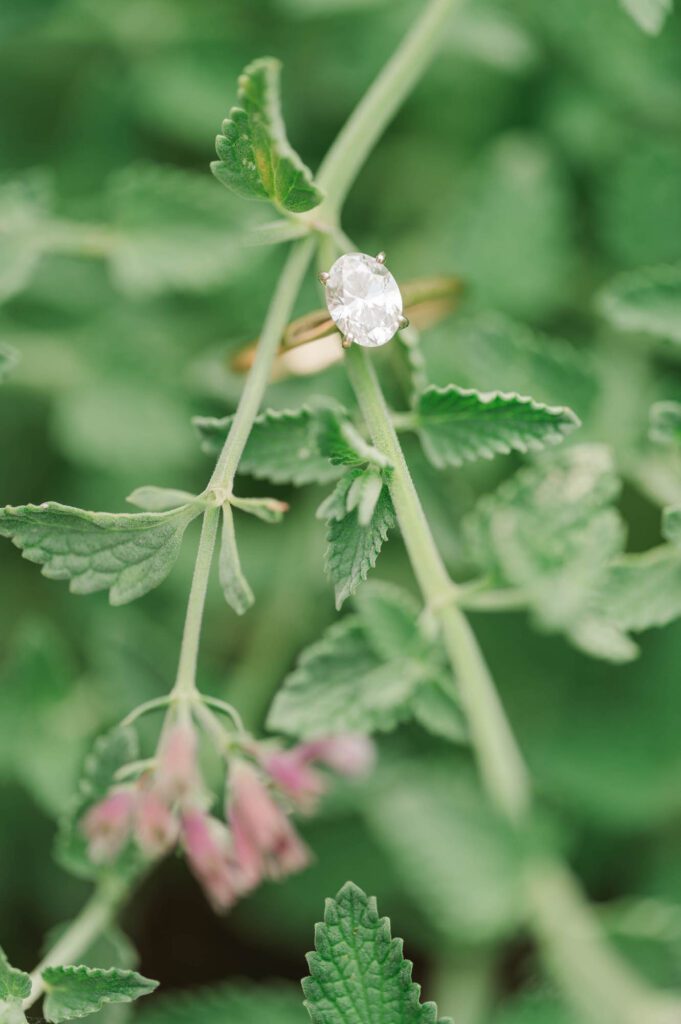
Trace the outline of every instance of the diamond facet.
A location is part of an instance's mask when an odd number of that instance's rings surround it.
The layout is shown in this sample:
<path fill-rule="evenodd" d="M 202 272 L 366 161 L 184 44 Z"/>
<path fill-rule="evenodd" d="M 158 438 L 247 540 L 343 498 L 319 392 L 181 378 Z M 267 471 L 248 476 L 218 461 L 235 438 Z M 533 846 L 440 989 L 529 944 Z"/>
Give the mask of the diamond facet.
<path fill-rule="evenodd" d="M 351 253 L 342 256 L 332 265 L 326 285 L 326 298 L 329 311 L 344 338 L 366 347 L 380 346 L 391 340 L 399 329 L 403 306 L 401 293 L 393 276 L 385 266 L 374 257 L 361 253 Z"/>

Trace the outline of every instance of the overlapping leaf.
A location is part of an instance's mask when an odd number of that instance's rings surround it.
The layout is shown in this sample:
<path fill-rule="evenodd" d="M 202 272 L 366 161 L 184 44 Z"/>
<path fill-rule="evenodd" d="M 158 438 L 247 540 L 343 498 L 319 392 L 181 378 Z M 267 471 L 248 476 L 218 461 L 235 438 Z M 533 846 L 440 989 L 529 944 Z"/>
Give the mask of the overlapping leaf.
<path fill-rule="evenodd" d="M 125 971 L 114 968 L 106 970 L 81 966 L 59 966 L 46 968 L 42 974 L 46 989 L 46 993 L 43 1010 L 46 1021 L 55 1024 L 68 1020 L 85 1017 L 100 1010 L 107 1004 L 128 1003 L 152 992 L 158 986 L 158 982 L 148 979 L 133 971 Z"/>
<path fill-rule="evenodd" d="M 302 486 L 311 483 L 325 483 L 338 477 L 338 471 L 319 447 L 320 432 L 326 423 L 326 410 L 304 406 L 297 410 L 267 410 L 256 418 L 239 465 L 239 472 L 275 483 L 290 483 Z M 202 450 L 211 455 L 219 454 L 231 425 L 233 416 L 221 418 L 196 417 L 193 421 L 200 438 Z"/>
<path fill-rule="evenodd" d="M 192 505 L 162 513 L 119 514 L 90 512 L 53 502 L 43 504 L 0 508 L 0 535 L 10 538 L 28 560 L 42 565 L 44 575 L 52 579 L 69 580 L 72 593 L 86 594 L 109 589 L 111 604 L 120 605 L 142 596 L 162 582 L 170 571 L 178 555 L 184 531 L 191 520 L 199 514 L 200 509 Z"/>
<path fill-rule="evenodd" d="M 600 311 L 614 327 L 622 331 L 641 332 L 666 341 L 681 345 L 681 265 L 669 265 L 649 268 L 620 275 L 610 282 L 600 294 L 598 302 Z"/>
<path fill-rule="evenodd" d="M 326 900 L 324 920 L 315 930 L 315 952 L 307 955 L 310 977 L 303 979 L 305 1004 L 313 1024 L 402 1024 L 453 1024 L 449 1019 L 439 1018 L 436 1004 L 420 1002 L 421 989 L 411 978 L 412 964 L 403 958 L 402 941 L 392 937 L 389 919 L 379 917 L 375 899 L 369 897 L 353 883 L 347 882 L 335 898 Z"/>
<path fill-rule="evenodd" d="M 579 421 L 571 410 L 563 407 L 550 407 L 514 393 L 481 392 L 451 384 L 444 388 L 430 386 L 417 397 L 415 412 L 417 426 L 427 456 L 436 467 L 455 466 L 481 458 L 492 458 L 497 454 L 507 454 L 514 450 L 524 452 L 559 443 L 565 435 L 579 426 Z"/>
<path fill-rule="evenodd" d="M 305 1024 L 307 1017 L 303 1006 L 298 986 L 273 985 L 267 984 L 252 985 L 231 983 L 197 991 L 174 993 L 161 999 L 150 1009 L 141 1011 L 138 1019 L 143 1024 L 204 1024 L 297 1024 Z"/>
<path fill-rule="evenodd" d="M 323 197 L 313 180 L 311 173 L 289 144 L 281 112 L 279 92 L 280 62 L 272 58 L 261 58 L 249 64 L 239 79 L 238 106 L 232 108 L 216 141 L 216 151 L 219 159 L 210 165 L 214 175 L 229 188 L 247 198 L 269 199 L 279 208 L 293 212 L 303 212 L 318 205 Z"/>
<path fill-rule="evenodd" d="M 360 614 L 346 617 L 328 629 L 321 640 L 303 652 L 294 671 L 285 679 L 273 702 L 268 721 L 268 728 L 302 738 L 349 731 L 368 732 L 392 729 L 399 722 L 415 714 L 420 720 L 418 695 L 438 679 L 442 670 L 443 654 L 440 644 L 424 636 L 418 624 L 418 605 L 409 595 L 394 585 L 373 582 L 366 585 L 355 599 Z"/>

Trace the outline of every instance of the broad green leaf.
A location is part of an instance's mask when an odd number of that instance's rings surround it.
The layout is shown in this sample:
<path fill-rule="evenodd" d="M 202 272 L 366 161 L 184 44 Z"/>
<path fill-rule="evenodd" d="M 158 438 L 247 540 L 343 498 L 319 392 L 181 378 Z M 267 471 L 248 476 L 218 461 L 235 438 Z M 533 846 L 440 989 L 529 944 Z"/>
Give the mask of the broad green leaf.
<path fill-rule="evenodd" d="M 91 862 L 87 853 L 87 844 L 80 830 L 80 822 L 87 810 L 105 796 L 115 781 L 118 770 L 136 759 L 139 755 L 137 735 L 133 729 L 120 726 L 98 738 L 85 760 L 78 792 L 69 811 L 62 819 L 56 847 L 57 860 L 68 870 L 79 877 L 87 879 L 98 878 L 105 869 Z M 136 857 L 124 851 L 115 865 L 106 869 L 127 873 L 136 869 Z"/>
<path fill-rule="evenodd" d="M 510 132 L 495 141 L 491 147 L 473 162 L 463 187 L 457 191 L 454 224 L 447 224 L 448 237 L 456 240 L 456 266 L 461 275 L 469 282 L 480 304 L 523 318 L 541 318 L 560 308 L 570 297 L 575 256 L 573 195 L 563 168 L 543 141 L 528 135 Z M 506 383 L 502 378 L 492 386 Z"/>
<path fill-rule="evenodd" d="M 71 592 L 84 595 L 108 588 L 111 604 L 120 605 L 139 598 L 160 584 L 169 573 L 178 555 L 183 535 L 188 523 L 199 514 L 200 508 L 187 505 L 171 512 L 127 514 L 90 512 L 48 501 L 42 505 L 8 506 L 0 510 L 0 536 L 10 537 L 28 560 L 42 565 L 44 575 L 52 579 L 69 580 Z"/>
<path fill-rule="evenodd" d="M 418 604 L 410 595 L 394 584 L 372 581 L 365 585 L 354 600 L 359 614 L 348 616 L 331 626 L 320 640 L 302 653 L 294 670 L 284 681 L 273 702 L 267 728 L 304 738 L 340 732 L 389 730 L 415 713 L 416 696 L 440 675 L 444 661 L 444 652 L 439 642 L 420 631 Z"/>
<path fill-rule="evenodd" d="M 274 699 L 268 719 L 268 728 L 272 731 L 285 733 L 303 739 L 334 733 L 355 732 L 369 733 L 378 730 L 391 730 L 400 721 L 411 716 L 409 702 L 416 689 L 430 677 L 433 669 L 416 659 L 397 657 L 386 661 L 378 657 L 368 641 L 362 620 L 357 616 L 348 616 L 329 628 L 321 639 L 303 652 L 294 671 L 287 676 Z"/>
<path fill-rule="evenodd" d="M 598 303 L 600 311 L 613 326 L 622 331 L 642 332 L 681 345 L 681 265 L 665 265 L 626 273 L 614 278 L 600 293 Z"/>
<path fill-rule="evenodd" d="M 453 1024 L 449 1019 L 439 1018 L 436 1005 L 432 1002 L 420 1003 L 421 989 L 411 978 L 412 964 L 403 957 L 402 940 L 392 938 L 389 919 L 379 917 L 375 899 L 369 897 L 352 882 L 347 882 L 335 898 L 326 900 L 324 922 L 315 928 L 315 952 L 307 955 L 310 976 L 303 980 L 305 1004 L 313 1024 L 392 1024 Z"/>
<path fill-rule="evenodd" d="M 681 403 L 673 401 L 659 401 L 650 408 L 649 439 L 656 443 L 681 447 Z"/>
<path fill-rule="evenodd" d="M 522 852 L 511 827 L 494 813 L 463 755 L 448 757 L 402 758 L 391 763 L 385 756 L 380 763 L 369 798 L 363 804 L 364 817 L 415 904 L 426 914 L 435 933 L 444 940 L 472 944 L 498 940 L 514 931 L 523 917 Z"/>
<path fill-rule="evenodd" d="M 660 33 L 667 18 L 671 14 L 673 7 L 673 0 L 620 0 L 622 5 L 643 31 L 651 35 L 656 35 Z"/>
<path fill-rule="evenodd" d="M 222 514 L 223 518 L 219 559 L 219 577 L 226 601 L 238 615 L 243 615 L 253 604 L 255 599 L 251 588 L 242 572 L 235 534 L 232 509 L 228 502 L 223 505 Z"/>
<path fill-rule="evenodd" d="M 273 58 L 261 58 L 248 65 L 239 79 L 238 106 L 232 108 L 216 140 L 216 151 L 219 159 L 211 164 L 211 169 L 218 180 L 237 193 L 248 198 L 268 199 L 281 209 L 293 212 L 303 212 L 318 205 L 324 197 L 313 181 L 311 173 L 288 143 L 280 106 L 279 85 L 281 63 Z"/>
<path fill-rule="evenodd" d="M 204 174 L 149 164 L 138 164 L 114 173 L 107 184 L 113 223 L 112 241 L 109 248 L 109 265 L 115 285 L 132 297 L 151 297 L 169 291 L 205 292 L 220 286 L 236 275 L 241 276 L 252 265 L 257 254 L 245 246 L 246 224 L 238 222 L 234 212 Z"/>
<path fill-rule="evenodd" d="M 42 254 L 44 242 L 44 233 L 52 204 L 52 190 L 50 181 L 43 172 L 35 171 L 26 174 L 21 181 L 8 181 L 0 184 L 0 302 L 6 300 L 27 286 Z"/>
<path fill-rule="evenodd" d="M 334 465 L 354 466 L 370 464 L 385 470 L 389 465 L 389 461 L 384 455 L 364 440 L 349 420 L 339 417 L 334 410 L 319 410 L 319 422 L 318 447 L 322 454 Z"/>
<path fill-rule="evenodd" d="M 427 456 L 436 467 L 455 466 L 481 458 L 492 458 L 497 454 L 507 454 L 514 450 L 525 452 L 561 442 L 565 435 L 579 426 L 579 420 L 569 408 L 547 406 L 514 393 L 481 392 L 451 384 L 443 388 L 431 386 L 419 395 L 415 406 L 416 424 Z"/>
<path fill-rule="evenodd" d="M 194 991 L 179 991 L 156 1001 L 150 1009 L 141 1011 L 137 1018 L 141 1024 L 305 1024 L 307 1017 L 301 999 L 298 985 L 231 983 Z"/>
<path fill-rule="evenodd" d="M 521 470 L 492 494 L 481 499 L 474 514 L 467 522 L 467 535 L 473 556 L 495 581 L 520 588 L 540 625 L 550 629 L 570 629 L 589 611 L 593 595 L 603 580 L 610 561 L 621 552 L 624 541 L 624 530 L 619 514 L 611 505 L 619 490 L 610 453 L 604 446 L 586 445 L 567 449 Z"/>
<path fill-rule="evenodd" d="M 657 626 L 662 626 L 681 616 L 681 548 L 672 544 L 666 544 L 642 553 L 623 555 L 611 564 L 599 592 L 595 607 L 598 612 L 622 630 L 642 631 Z"/>
<path fill-rule="evenodd" d="M 325 561 L 326 570 L 335 588 L 336 606 L 339 610 L 345 600 L 352 595 L 374 566 L 389 530 L 395 526 L 396 520 L 388 488 L 377 474 L 370 470 L 349 470 L 339 482 L 333 494 L 319 507 L 318 516 L 327 520 L 327 549 Z"/>
<path fill-rule="evenodd" d="M 325 483 L 338 477 L 338 471 L 319 449 L 319 433 L 325 421 L 325 410 L 316 410 L 306 406 L 297 410 L 267 411 L 257 417 L 245 448 L 238 472 L 276 483 L 290 483 L 298 485 L 313 483 Z M 219 454 L 232 423 L 233 416 L 223 418 L 195 417 L 193 422 L 199 434 L 202 450 L 211 455 Z"/>
<path fill-rule="evenodd" d="M 468 728 L 460 704 L 453 691 L 451 675 L 443 675 L 418 688 L 413 695 L 410 706 L 414 717 L 419 724 L 430 733 L 457 744 L 467 744 L 469 740 Z"/>
<path fill-rule="evenodd" d="M 28 997 L 31 991 L 31 983 L 29 975 L 11 966 L 4 952 L 0 946 L 0 1002 L 15 1000 L 22 1000 Z"/>
<path fill-rule="evenodd" d="M 2 382 L 12 371 L 18 361 L 18 355 L 15 350 L 8 346 L 4 345 L 0 345 L 0 382 Z"/>
<path fill-rule="evenodd" d="M 150 485 L 136 488 L 126 499 L 130 504 L 149 512 L 161 512 L 173 510 L 193 503 L 200 503 L 201 498 L 187 491 Z"/>
<path fill-rule="evenodd" d="M 543 334 L 498 313 L 483 312 L 473 315 L 458 317 L 436 332 L 436 343 L 426 347 L 429 380 L 444 386 L 453 379 L 464 385 L 484 391 L 492 391 L 502 383 L 506 389 L 528 395 L 547 405 L 570 406 L 581 416 L 585 416 L 593 406 L 597 391 L 596 374 L 589 350 L 579 350 L 563 339 Z"/>
<path fill-rule="evenodd" d="M 131 1002 L 154 991 L 158 986 L 158 982 L 150 980 L 133 971 L 124 971 L 114 968 L 105 970 L 81 966 L 50 967 L 44 970 L 42 976 L 45 983 L 46 993 L 43 1010 L 45 1018 L 51 1024 L 59 1024 L 63 1021 L 85 1017 L 98 1011 L 107 1004 Z"/>

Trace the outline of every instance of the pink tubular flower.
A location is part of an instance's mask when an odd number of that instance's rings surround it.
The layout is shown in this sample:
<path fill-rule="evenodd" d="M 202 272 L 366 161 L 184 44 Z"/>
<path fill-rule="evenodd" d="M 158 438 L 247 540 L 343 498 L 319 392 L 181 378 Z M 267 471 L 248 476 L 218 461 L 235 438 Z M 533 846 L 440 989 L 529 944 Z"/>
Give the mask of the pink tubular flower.
<path fill-rule="evenodd" d="M 197 808 L 189 808 L 182 814 L 182 835 L 189 865 L 202 886 L 210 902 L 217 911 L 224 911 L 230 908 L 243 888 L 240 883 L 239 873 L 232 856 L 228 830 L 221 822 Z"/>
<path fill-rule="evenodd" d="M 175 844 L 178 834 L 178 824 L 169 807 L 154 789 L 143 789 L 139 794 L 135 810 L 135 838 L 142 852 L 151 859 L 156 859 L 166 853 Z"/>
<path fill-rule="evenodd" d="M 374 767 L 376 757 L 375 746 L 371 739 L 361 734 L 342 734 L 316 740 L 303 745 L 301 749 L 305 750 L 308 759 L 321 762 L 336 773 L 349 777 L 362 777 L 368 775 Z"/>
<path fill-rule="evenodd" d="M 162 799 L 168 803 L 184 802 L 187 798 L 198 794 L 201 789 L 201 780 L 197 759 L 197 739 L 195 731 L 190 723 L 176 723 L 162 735 L 157 752 L 157 768 L 155 778 L 155 788 Z"/>
<path fill-rule="evenodd" d="M 305 748 L 300 746 L 286 751 L 266 752 L 260 759 L 262 766 L 279 788 L 294 801 L 298 808 L 306 813 L 312 813 L 320 796 L 325 792 L 327 785 L 321 775 L 311 767 Z"/>
<path fill-rule="evenodd" d="M 88 854 L 94 864 L 104 864 L 114 861 L 125 845 L 131 834 L 136 795 L 129 789 L 114 790 L 87 811 L 81 823 L 81 829 L 88 842 Z"/>
<path fill-rule="evenodd" d="M 244 761 L 235 761 L 232 765 L 230 775 L 231 790 L 228 809 L 228 816 L 232 829 L 234 841 L 234 851 L 246 885 L 253 886 L 260 878 L 267 877 L 277 879 L 302 870 L 309 865 L 311 857 L 309 851 L 296 832 L 283 810 L 271 796 L 256 770 Z"/>

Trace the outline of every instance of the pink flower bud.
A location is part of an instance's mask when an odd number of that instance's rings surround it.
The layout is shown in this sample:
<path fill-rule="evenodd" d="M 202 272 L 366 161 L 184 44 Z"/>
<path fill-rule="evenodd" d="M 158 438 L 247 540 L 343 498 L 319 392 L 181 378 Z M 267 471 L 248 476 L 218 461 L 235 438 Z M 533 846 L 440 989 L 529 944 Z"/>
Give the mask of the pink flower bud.
<path fill-rule="evenodd" d="M 231 789 L 228 814 L 233 833 L 235 854 L 246 883 L 252 885 L 261 877 L 280 878 L 304 869 L 310 862 L 310 854 L 282 809 L 271 796 L 256 770 L 244 761 L 235 761 L 232 766 L 230 777 Z"/>
<path fill-rule="evenodd" d="M 303 745 L 301 750 L 305 751 L 309 760 L 319 761 L 340 775 L 351 777 L 360 777 L 368 775 L 375 765 L 376 755 L 375 745 L 370 738 L 359 734 L 342 734 L 313 741 Z"/>
<path fill-rule="evenodd" d="M 303 747 L 297 747 L 290 750 L 265 753 L 261 758 L 261 764 L 279 788 L 295 802 L 299 809 L 310 814 L 327 787 L 325 781 L 320 774 L 311 767 Z"/>
<path fill-rule="evenodd" d="M 241 890 L 239 874 L 232 856 L 229 832 L 221 822 L 197 808 L 189 808 L 182 814 L 182 834 L 188 861 L 191 869 L 201 884 L 210 902 L 217 911 L 224 911 L 230 908 Z"/>
<path fill-rule="evenodd" d="M 155 859 L 164 855 L 176 842 L 178 834 L 178 822 L 167 805 L 156 791 L 152 789 L 144 789 L 139 795 L 135 811 L 135 837 L 140 848 L 145 855 L 151 859 Z"/>
<path fill-rule="evenodd" d="M 161 738 L 157 753 L 157 767 L 155 777 L 155 787 L 161 798 L 168 803 L 183 802 L 188 798 L 197 795 L 201 789 L 201 780 L 197 759 L 197 739 L 195 729 L 189 723 L 177 723 L 164 732 Z"/>
<path fill-rule="evenodd" d="M 135 795 L 131 789 L 121 789 L 112 792 L 88 810 L 81 823 L 81 829 L 88 842 L 88 854 L 94 864 L 104 864 L 114 861 L 125 845 L 130 837 L 135 803 Z"/>

